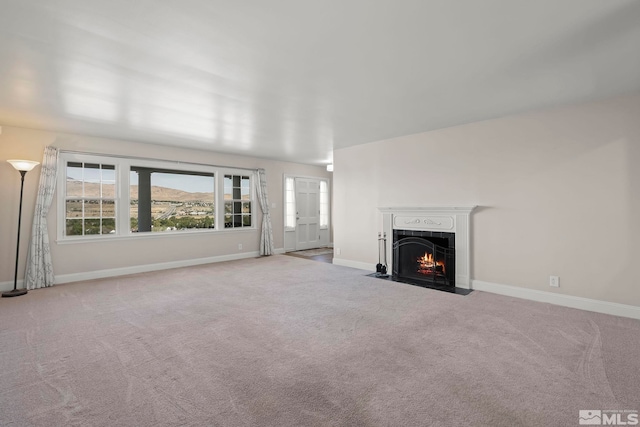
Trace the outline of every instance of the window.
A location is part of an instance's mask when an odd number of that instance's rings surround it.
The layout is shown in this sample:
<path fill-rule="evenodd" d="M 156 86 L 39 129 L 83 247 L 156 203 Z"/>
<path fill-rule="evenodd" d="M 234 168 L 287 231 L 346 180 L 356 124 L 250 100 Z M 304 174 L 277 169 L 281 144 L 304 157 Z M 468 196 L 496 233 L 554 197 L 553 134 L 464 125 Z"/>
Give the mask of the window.
<path fill-rule="evenodd" d="M 322 230 L 328 228 L 329 218 L 329 201 L 328 186 L 328 182 L 324 180 L 320 180 L 320 210 L 319 225 Z"/>
<path fill-rule="evenodd" d="M 213 173 L 160 169 L 136 166 L 131 166 L 129 180 L 130 226 L 132 232 L 163 232 L 189 230 L 203 230 L 215 228 L 215 181 Z"/>
<path fill-rule="evenodd" d="M 296 216 L 295 193 L 295 179 L 292 177 L 285 177 L 285 230 L 294 230 L 296 226 Z"/>
<path fill-rule="evenodd" d="M 235 175 L 224 175 L 224 208 L 225 212 L 224 219 L 224 228 L 234 228 L 251 227 L 252 221 L 251 180 L 249 176 Z"/>
<path fill-rule="evenodd" d="M 115 233 L 116 227 L 116 169 L 114 164 L 75 162 L 68 161 L 65 166 L 64 207 L 65 212 L 64 216 L 65 220 L 64 235 L 69 236 L 102 235 Z"/>
<path fill-rule="evenodd" d="M 248 171 L 197 164 L 73 153 L 62 151 L 59 158 L 58 197 L 58 240 L 63 241 L 85 241 L 92 238 L 102 239 L 217 231 L 255 230 L 253 181 L 255 175 Z"/>

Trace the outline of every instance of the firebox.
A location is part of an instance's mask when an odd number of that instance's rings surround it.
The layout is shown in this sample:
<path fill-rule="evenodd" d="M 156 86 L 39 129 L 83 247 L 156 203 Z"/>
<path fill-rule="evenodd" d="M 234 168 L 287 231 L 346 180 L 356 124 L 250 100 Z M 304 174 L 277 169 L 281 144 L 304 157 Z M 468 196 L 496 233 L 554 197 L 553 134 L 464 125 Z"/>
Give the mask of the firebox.
<path fill-rule="evenodd" d="M 392 247 L 393 259 L 392 279 L 421 286 L 449 289 L 455 288 L 455 233 L 447 232 L 437 232 L 418 230 L 393 230 L 393 243 Z"/>

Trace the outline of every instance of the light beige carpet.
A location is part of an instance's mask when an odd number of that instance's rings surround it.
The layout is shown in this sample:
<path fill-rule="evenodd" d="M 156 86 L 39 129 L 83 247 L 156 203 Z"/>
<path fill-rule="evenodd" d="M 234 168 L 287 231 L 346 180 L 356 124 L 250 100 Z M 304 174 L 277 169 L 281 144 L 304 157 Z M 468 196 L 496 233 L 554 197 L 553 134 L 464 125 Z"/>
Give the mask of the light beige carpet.
<path fill-rule="evenodd" d="M 275 256 L 57 286 L 33 291 L 22 297 L 0 300 L 0 426 L 569 426 L 578 425 L 579 409 L 640 409 L 640 322 L 478 292 L 463 296 L 366 277 L 367 272 L 293 257 Z"/>

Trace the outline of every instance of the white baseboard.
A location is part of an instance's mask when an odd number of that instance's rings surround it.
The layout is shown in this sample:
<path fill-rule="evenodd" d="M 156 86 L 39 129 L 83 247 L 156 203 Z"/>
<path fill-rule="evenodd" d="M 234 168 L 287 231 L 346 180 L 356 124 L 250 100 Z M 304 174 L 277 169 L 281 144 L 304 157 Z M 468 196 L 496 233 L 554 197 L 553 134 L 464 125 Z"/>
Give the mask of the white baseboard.
<path fill-rule="evenodd" d="M 206 264 L 227 261 L 258 257 L 260 253 L 256 252 L 248 252 L 218 256 L 195 259 L 191 259 L 161 263 L 118 268 L 60 275 L 56 275 L 56 283 L 59 284 L 110 277 L 132 274 L 148 272 Z"/>
<path fill-rule="evenodd" d="M 132 274 L 176 268 L 242 259 L 259 257 L 259 253 L 257 251 L 203 258 L 168 262 L 110 269 L 67 274 L 55 275 L 55 284 L 67 283 L 88 280 Z M 0 282 L 0 291 L 7 291 L 13 289 L 14 281 L 8 281 L 6 282 Z M 276 248 L 273 254 L 281 254 L 285 252 L 283 248 Z M 17 288 L 20 289 L 24 287 L 23 280 L 19 279 L 17 283 Z"/>
<path fill-rule="evenodd" d="M 13 290 L 14 286 L 14 281 L 12 280 L 10 281 L 0 282 L 0 292 L 9 291 L 9 290 Z M 24 287 L 22 278 L 17 281 L 16 288 L 20 289 Z"/>
<path fill-rule="evenodd" d="M 640 307 L 585 298 L 512 286 L 492 283 L 478 280 L 471 280 L 471 287 L 473 289 L 518 298 L 568 307 L 629 318 L 640 319 Z"/>
<path fill-rule="evenodd" d="M 567 295 L 476 280 L 471 280 L 471 289 L 524 299 L 590 311 L 636 319 L 640 319 L 640 307 Z M 127 267 L 76 273 L 60 275 L 56 275 L 56 283 L 66 283 L 161 270 L 258 257 L 259 252 L 247 252 L 220 256 Z M 375 271 L 375 265 L 368 263 L 337 258 L 333 258 L 333 264 L 373 272 Z M 0 291 L 13 290 L 13 281 L 0 282 Z M 285 253 L 284 248 L 279 248 L 274 250 L 274 254 L 280 254 Z M 16 287 L 20 289 L 24 287 L 23 280 L 19 279 Z"/>
<path fill-rule="evenodd" d="M 344 266 L 364 270 L 370 271 L 372 273 L 376 271 L 376 265 L 368 263 L 349 260 L 337 258 L 334 257 L 332 261 L 334 265 Z"/>

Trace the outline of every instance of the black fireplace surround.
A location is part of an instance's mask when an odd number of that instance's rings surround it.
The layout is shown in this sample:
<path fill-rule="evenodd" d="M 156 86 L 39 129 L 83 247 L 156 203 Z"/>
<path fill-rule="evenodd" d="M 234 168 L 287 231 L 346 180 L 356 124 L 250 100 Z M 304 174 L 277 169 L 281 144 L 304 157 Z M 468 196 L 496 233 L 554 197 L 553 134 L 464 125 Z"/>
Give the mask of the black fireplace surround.
<path fill-rule="evenodd" d="M 392 250 L 393 256 L 393 263 L 392 280 L 433 288 L 440 288 L 444 290 L 451 290 L 455 288 L 455 233 L 447 232 L 417 231 L 411 230 L 394 230 Z"/>

